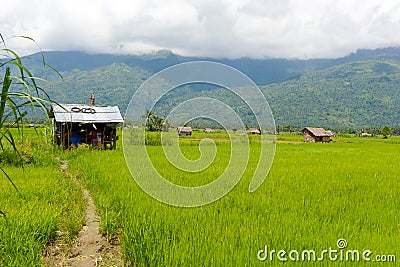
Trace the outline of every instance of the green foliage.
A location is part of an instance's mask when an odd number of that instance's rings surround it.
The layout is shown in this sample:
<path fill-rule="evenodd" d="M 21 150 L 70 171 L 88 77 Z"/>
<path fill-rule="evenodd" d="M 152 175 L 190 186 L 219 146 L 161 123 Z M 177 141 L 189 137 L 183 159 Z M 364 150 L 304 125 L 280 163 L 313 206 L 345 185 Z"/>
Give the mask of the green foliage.
<path fill-rule="evenodd" d="M 31 148 L 29 143 L 22 144 L 20 143 L 16 144 L 17 152 L 13 149 L 9 147 L 4 148 L 0 153 L 0 162 L 2 165 L 6 164 L 15 166 L 19 166 L 21 167 L 26 164 L 30 164 L 34 163 L 34 154 Z"/>
<path fill-rule="evenodd" d="M 19 55 L 14 51 L 8 48 L 1 34 L 0 35 L 0 45 L 4 47 L 0 49 L 0 73 L 3 77 L 0 83 L 1 90 L 0 101 L 0 158 L 10 163 L 17 161 L 15 154 L 19 157 L 21 163 L 32 161 L 28 151 L 19 152 L 14 136 L 10 128 L 5 125 L 10 126 L 9 122 L 18 128 L 20 124 L 27 115 L 27 108 L 32 110 L 36 107 L 40 108 L 44 111 L 46 115 L 49 113 L 48 104 L 53 102 L 39 82 L 45 83 L 46 80 L 35 76 L 24 64 Z M 8 180 L 14 185 L 10 177 L 0 165 L 0 170 L 4 173 Z M 47 65 L 42 57 L 41 63 L 44 70 L 46 70 Z M 31 38 L 22 36 L 20 38 L 32 40 Z M 10 150 L 6 145 L 12 148 L 13 152 L 10 152 Z"/>
<path fill-rule="evenodd" d="M 153 131 L 151 132 L 158 131 L 162 131 L 164 127 L 167 127 L 167 122 L 162 118 L 156 115 L 152 112 L 149 110 L 147 110 L 145 114 L 142 115 L 142 118 L 145 118 L 146 120 L 145 126 L 147 131 Z"/>
<path fill-rule="evenodd" d="M 381 130 L 381 132 L 383 136 L 385 139 L 389 137 L 388 136 L 392 133 L 392 129 L 390 127 L 386 126 L 384 126 Z"/>

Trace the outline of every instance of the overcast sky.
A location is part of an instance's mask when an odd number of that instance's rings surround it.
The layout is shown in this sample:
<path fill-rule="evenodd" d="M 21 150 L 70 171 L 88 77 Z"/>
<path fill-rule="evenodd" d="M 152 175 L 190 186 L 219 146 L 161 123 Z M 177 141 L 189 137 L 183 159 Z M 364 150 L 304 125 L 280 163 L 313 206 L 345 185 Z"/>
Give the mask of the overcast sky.
<path fill-rule="evenodd" d="M 183 1 L 173 0 L 116 0 L 112 1 L 80 0 L 59 1 L 55 0 L 11 0 L 0 7 L 0 33 L 6 38 L 18 35 L 24 35 L 34 38 L 43 50 L 76 50 L 94 53 L 136 54 L 165 49 L 184 55 L 236 58 L 241 57 L 264 58 L 315 58 L 344 56 L 360 48 L 372 49 L 393 46 L 400 46 L 400 0 L 228 0 L 224 1 L 212 0 Z M 28 41 L 16 41 L 8 40 L 6 44 L 22 53 L 37 51 L 37 47 Z"/>

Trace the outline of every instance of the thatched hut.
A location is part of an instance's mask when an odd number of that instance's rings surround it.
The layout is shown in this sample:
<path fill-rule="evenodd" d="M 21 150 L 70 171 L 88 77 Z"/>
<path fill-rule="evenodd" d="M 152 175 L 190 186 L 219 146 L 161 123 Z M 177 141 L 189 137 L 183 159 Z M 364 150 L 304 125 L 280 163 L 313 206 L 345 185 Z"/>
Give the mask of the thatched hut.
<path fill-rule="evenodd" d="M 328 131 L 323 128 L 315 128 L 307 127 L 303 129 L 302 128 L 303 138 L 304 142 L 330 142 L 332 133 L 331 131 Z"/>
<path fill-rule="evenodd" d="M 191 136 L 193 131 L 193 128 L 191 127 L 178 127 L 177 129 L 179 137 L 180 136 Z"/>

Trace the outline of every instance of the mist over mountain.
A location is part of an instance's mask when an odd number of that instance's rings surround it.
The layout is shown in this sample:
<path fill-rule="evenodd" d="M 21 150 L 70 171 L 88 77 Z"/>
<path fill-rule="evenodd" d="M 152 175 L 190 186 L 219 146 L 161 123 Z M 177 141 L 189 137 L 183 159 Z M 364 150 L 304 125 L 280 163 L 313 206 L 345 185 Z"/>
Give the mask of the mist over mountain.
<path fill-rule="evenodd" d="M 107 66 L 114 63 L 123 63 L 131 67 L 139 67 L 151 73 L 155 73 L 167 67 L 181 63 L 193 61 L 204 60 L 222 63 L 234 67 L 250 77 L 257 85 L 263 85 L 295 78 L 305 72 L 324 69 L 349 62 L 367 60 L 371 59 L 378 60 L 400 60 L 400 48 L 382 48 L 384 49 L 369 50 L 361 49 L 345 57 L 334 59 L 311 59 L 307 60 L 287 59 L 253 59 L 249 58 L 227 59 L 196 57 L 186 57 L 177 55 L 165 50 L 159 51 L 153 54 L 135 55 L 88 54 L 83 52 L 71 51 L 45 51 L 43 54 L 47 63 L 62 72 L 67 72 L 76 69 L 83 71 L 88 71 Z M 33 58 L 41 59 L 41 55 L 38 53 L 28 57 Z"/>

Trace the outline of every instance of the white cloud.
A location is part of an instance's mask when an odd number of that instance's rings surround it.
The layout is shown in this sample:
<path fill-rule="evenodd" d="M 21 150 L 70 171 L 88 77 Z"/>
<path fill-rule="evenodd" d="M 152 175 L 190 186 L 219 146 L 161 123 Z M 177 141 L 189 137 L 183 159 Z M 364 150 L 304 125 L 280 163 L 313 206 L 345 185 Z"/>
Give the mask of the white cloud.
<path fill-rule="evenodd" d="M 353 0 L 256 0 L 190 1 L 134 0 L 118 1 L 75 0 L 67 1 L 35 0 L 29 1 L 15 0 L 8 3 L 0 9 L 0 32 L 6 37 L 17 35 L 26 35 L 35 39 L 43 50 L 80 50 L 95 53 L 141 53 L 161 49 L 168 49 L 186 55 L 222 57 L 255 57 L 259 58 L 276 57 L 303 58 L 343 56 L 360 48 L 374 48 L 390 46 L 400 46 L 400 2 L 393 0 L 378 1 L 372 0 L 359 1 Z M 14 48 L 25 53 L 38 49 L 28 41 L 12 40 L 7 43 Z"/>

